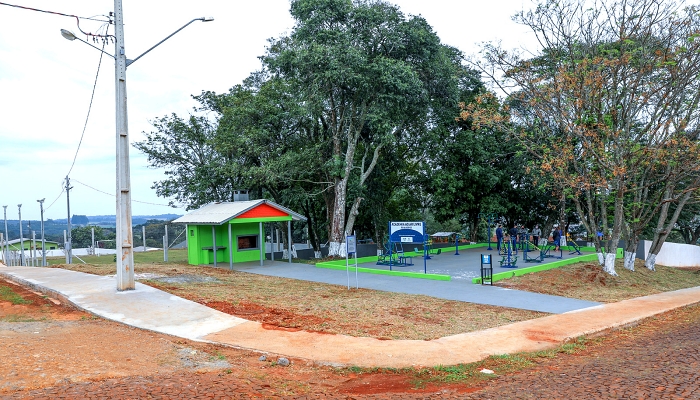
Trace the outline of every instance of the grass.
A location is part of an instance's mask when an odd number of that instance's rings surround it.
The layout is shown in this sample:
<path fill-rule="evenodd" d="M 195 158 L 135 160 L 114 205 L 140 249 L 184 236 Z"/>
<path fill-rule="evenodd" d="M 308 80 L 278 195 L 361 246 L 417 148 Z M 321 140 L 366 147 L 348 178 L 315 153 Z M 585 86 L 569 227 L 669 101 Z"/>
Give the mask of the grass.
<path fill-rule="evenodd" d="M 30 304 L 33 302 L 25 299 L 16 293 L 9 287 L 4 286 L 0 286 L 0 300 L 9 302 L 13 304 L 13 305 Z"/>
<path fill-rule="evenodd" d="M 171 263 L 187 264 L 187 250 L 183 249 L 172 249 L 168 251 L 168 263 L 164 262 L 164 255 L 163 251 L 135 252 L 134 255 L 134 263 L 162 263 L 164 264 Z M 95 256 L 79 256 L 86 264 L 101 265 L 115 265 L 114 255 L 108 254 L 107 255 Z M 47 259 L 47 263 L 51 266 L 56 265 L 63 265 L 65 262 L 65 257 L 53 257 Z M 82 264 L 81 261 L 74 256 L 74 264 Z"/>
<path fill-rule="evenodd" d="M 634 272 L 625 269 L 622 264 L 622 260 L 618 260 L 616 267 L 617 276 L 612 276 L 606 273 L 595 262 L 579 263 L 571 265 L 563 266 L 555 270 L 551 270 L 515 277 L 497 282 L 499 286 L 546 294 L 556 295 L 579 299 L 609 303 L 647 295 L 693 287 L 700 285 L 700 271 L 696 269 L 687 269 L 656 266 L 656 271 L 651 271 L 646 268 L 641 260 L 636 260 Z"/>
<path fill-rule="evenodd" d="M 590 339 L 581 337 L 574 342 L 565 344 L 554 349 L 535 352 L 524 352 L 512 354 L 494 355 L 478 362 L 445 366 L 441 365 L 433 367 L 421 368 L 370 368 L 352 367 L 337 369 L 336 372 L 343 374 L 399 374 L 406 375 L 413 385 L 417 388 L 423 388 L 431 384 L 441 385 L 458 383 L 468 386 L 475 386 L 484 381 L 523 370 L 546 360 L 555 358 L 561 354 L 577 354 L 587 349 L 590 344 L 597 344 L 601 342 L 602 338 Z M 481 373 L 482 369 L 488 369 L 494 372 L 493 374 Z"/>
<path fill-rule="evenodd" d="M 5 322 L 15 323 L 22 322 L 39 322 L 48 320 L 44 317 L 43 317 L 39 319 L 19 314 L 9 314 L 2 317 L 0 317 L 0 321 Z"/>

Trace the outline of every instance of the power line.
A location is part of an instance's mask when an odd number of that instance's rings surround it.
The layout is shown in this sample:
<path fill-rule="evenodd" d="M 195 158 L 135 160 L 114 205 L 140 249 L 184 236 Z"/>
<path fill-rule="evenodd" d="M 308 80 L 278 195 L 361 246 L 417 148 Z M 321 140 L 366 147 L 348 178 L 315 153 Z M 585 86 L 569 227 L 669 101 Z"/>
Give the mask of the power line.
<path fill-rule="evenodd" d="M 96 89 L 97 84 L 102 61 L 106 42 L 103 41 L 102 50 L 103 50 L 100 54 L 100 56 L 96 74 L 93 86 L 88 110 L 85 121 L 83 130 L 74 157 L 73 161 L 69 170 L 67 176 L 71 173 L 77 159 L 78 153 L 80 149 L 88 123 Z"/>
<path fill-rule="evenodd" d="M 62 189 L 58 196 L 56 198 L 45 210 L 46 211 L 48 211 L 51 207 L 52 206 L 57 202 L 63 193 L 64 193 L 65 189 L 63 186 Z"/>
<path fill-rule="evenodd" d="M 93 17 L 97 16 L 89 17 L 82 17 L 71 14 L 67 14 L 58 12 L 51 11 L 38 9 L 30 7 L 23 6 L 11 4 L 3 2 L 0 2 L 0 5 L 3 5 L 22 9 L 52 14 L 62 16 L 71 17 L 79 19 L 91 20 L 95 21 L 106 22 L 110 22 L 110 20 L 98 19 Z"/>
<path fill-rule="evenodd" d="M 99 189 L 93 187 L 87 184 L 81 182 L 73 178 L 72 181 L 73 182 L 80 184 L 88 188 L 111 197 L 116 197 L 114 194 L 103 191 Z M 169 204 L 162 204 L 142 201 L 134 200 L 132 198 L 132 202 L 143 204 L 161 206 L 175 208 L 175 207 Z"/>
<path fill-rule="evenodd" d="M 59 12 L 45 10 L 29 7 L 6 3 L 4 2 L 0 2 L 0 5 L 3 5 L 21 9 L 62 16 L 75 18 L 76 20 L 78 30 L 82 33 L 87 36 L 99 37 L 104 38 L 111 37 L 108 35 L 95 34 L 83 31 L 80 27 L 80 19 L 97 21 L 111 23 L 111 19 L 108 18 L 107 20 L 94 18 L 95 17 L 80 17 L 76 15 L 71 14 L 67 14 Z"/>

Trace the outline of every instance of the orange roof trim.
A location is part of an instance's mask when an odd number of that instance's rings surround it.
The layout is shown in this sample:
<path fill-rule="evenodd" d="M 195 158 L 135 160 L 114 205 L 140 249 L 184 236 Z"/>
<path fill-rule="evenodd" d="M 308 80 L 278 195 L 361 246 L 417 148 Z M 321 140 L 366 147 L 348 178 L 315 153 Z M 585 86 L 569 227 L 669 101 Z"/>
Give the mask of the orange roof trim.
<path fill-rule="evenodd" d="M 289 216 L 289 214 L 267 204 L 264 203 L 251 209 L 236 217 L 236 219 L 241 218 L 252 218 L 275 217 L 285 217 Z"/>

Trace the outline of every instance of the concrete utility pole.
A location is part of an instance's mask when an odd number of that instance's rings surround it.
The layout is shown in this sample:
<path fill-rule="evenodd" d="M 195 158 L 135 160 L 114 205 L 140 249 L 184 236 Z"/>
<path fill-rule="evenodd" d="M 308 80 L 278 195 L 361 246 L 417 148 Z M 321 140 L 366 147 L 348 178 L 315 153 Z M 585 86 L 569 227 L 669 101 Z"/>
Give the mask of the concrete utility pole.
<path fill-rule="evenodd" d="M 36 201 L 40 203 L 41 221 L 41 233 L 42 255 L 42 259 L 41 266 L 44 267 L 46 266 L 46 257 L 45 244 L 44 223 L 44 213 L 43 204 L 45 200 L 46 199 L 41 199 Z"/>
<path fill-rule="evenodd" d="M 127 110 L 126 75 L 127 60 L 125 49 L 123 26 L 122 0 L 114 0 L 114 20 L 116 42 L 115 47 L 116 125 L 116 239 L 117 255 L 116 259 L 117 273 L 117 290 L 121 291 L 135 289 L 133 252 L 132 214 L 131 203 L 129 157 L 129 144 Z"/>
<path fill-rule="evenodd" d="M 122 0 L 114 0 L 115 55 L 107 53 L 85 41 L 76 37 L 72 32 L 62 29 L 61 34 L 66 39 L 72 41 L 77 39 L 107 54 L 115 59 L 116 128 L 116 247 L 117 290 L 135 290 L 134 274 L 132 217 L 129 160 L 129 144 L 127 110 L 126 79 L 126 68 L 146 54 L 195 21 L 208 22 L 214 19 L 210 17 L 195 18 L 132 60 L 126 58 L 124 39 Z"/>
<path fill-rule="evenodd" d="M 165 232 L 164 239 L 164 261 L 167 262 L 168 260 L 168 245 L 169 241 L 168 234 L 168 225 L 166 222 L 164 225 L 164 234 Z"/>
<path fill-rule="evenodd" d="M 70 180 L 68 176 L 66 176 L 66 184 L 65 188 L 67 196 L 67 216 L 68 214 L 67 223 L 67 239 L 65 243 L 66 257 L 66 264 L 72 264 L 72 241 L 70 204 L 70 198 L 69 194 L 72 187 L 70 187 Z"/>
<path fill-rule="evenodd" d="M 22 225 L 21 212 L 21 208 L 22 204 L 18 204 L 19 224 L 20 247 L 20 266 L 24 266 L 24 262 L 25 260 L 24 256 L 23 237 Z"/>
<path fill-rule="evenodd" d="M 5 254 L 9 259 L 9 237 L 8 233 L 7 216 L 7 205 L 3 205 L 4 213 L 4 221 L 5 239 L 4 244 L 5 250 Z M 5 262 L 9 267 L 9 264 L 7 260 Z"/>

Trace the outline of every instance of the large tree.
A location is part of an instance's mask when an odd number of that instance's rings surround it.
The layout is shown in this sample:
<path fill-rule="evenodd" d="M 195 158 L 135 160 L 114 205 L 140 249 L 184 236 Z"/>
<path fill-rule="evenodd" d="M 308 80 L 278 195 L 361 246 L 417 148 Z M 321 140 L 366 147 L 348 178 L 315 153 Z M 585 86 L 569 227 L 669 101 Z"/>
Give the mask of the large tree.
<path fill-rule="evenodd" d="M 564 1 L 546 0 L 530 11 L 517 14 L 514 19 L 530 28 L 537 37 L 542 49 L 533 57 L 507 51 L 494 45 L 486 46 L 485 61 L 477 64 L 513 98 L 522 102 L 528 111 L 526 115 L 511 114 L 524 128 L 515 134 L 539 159 L 540 168 L 552 176 L 557 186 L 574 201 L 588 232 L 595 232 L 607 223 L 608 205 L 612 214 L 611 238 L 604 258 L 598 240 L 596 246 L 606 271 L 614 275 L 615 250 L 625 228 L 625 215 L 633 223 L 643 220 L 648 211 L 662 215 L 655 237 L 648 267 L 653 269 L 653 261 L 675 220 L 676 214 L 668 212 L 673 203 L 679 211 L 698 186 L 695 177 L 699 169 L 697 130 L 700 93 L 700 50 L 698 12 L 695 7 L 684 8 L 677 2 L 660 0 L 618 1 Z M 634 227 L 631 231 L 633 240 L 639 230 Z"/>
<path fill-rule="evenodd" d="M 353 179 L 357 188 L 364 188 L 385 147 L 392 146 L 402 137 L 416 136 L 428 128 L 435 103 L 456 98 L 451 93 L 456 87 L 460 56 L 456 50 L 442 44 L 425 20 L 418 16 L 405 17 L 396 6 L 380 1 L 322 0 L 294 0 L 291 5 L 291 14 L 297 22 L 290 36 L 273 41 L 263 61 L 271 73 L 283 77 L 293 84 L 302 97 L 316 123 L 329 136 L 330 152 L 324 162 L 328 177 L 333 186 L 332 203 L 329 207 L 330 255 L 342 255 L 345 235 L 351 232 L 363 196 L 348 198 L 348 188 Z"/>

